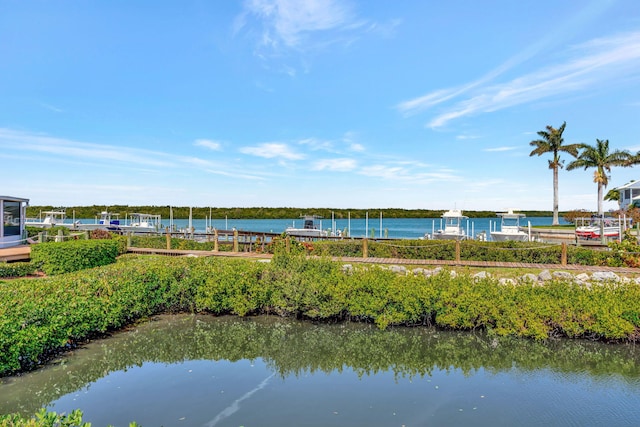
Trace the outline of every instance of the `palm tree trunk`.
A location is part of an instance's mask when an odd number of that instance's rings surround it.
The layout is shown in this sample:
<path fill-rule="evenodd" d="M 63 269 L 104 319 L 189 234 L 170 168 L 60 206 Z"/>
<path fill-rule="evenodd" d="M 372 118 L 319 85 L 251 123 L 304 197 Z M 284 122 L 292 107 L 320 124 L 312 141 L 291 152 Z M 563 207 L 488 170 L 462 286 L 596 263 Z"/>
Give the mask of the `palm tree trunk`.
<path fill-rule="evenodd" d="M 559 225 L 558 212 L 559 209 L 558 204 L 558 168 L 556 165 L 553 169 L 553 216 L 552 225 Z"/>
<path fill-rule="evenodd" d="M 603 215 L 603 187 L 604 187 L 602 183 L 598 182 L 598 215 L 601 216 Z"/>

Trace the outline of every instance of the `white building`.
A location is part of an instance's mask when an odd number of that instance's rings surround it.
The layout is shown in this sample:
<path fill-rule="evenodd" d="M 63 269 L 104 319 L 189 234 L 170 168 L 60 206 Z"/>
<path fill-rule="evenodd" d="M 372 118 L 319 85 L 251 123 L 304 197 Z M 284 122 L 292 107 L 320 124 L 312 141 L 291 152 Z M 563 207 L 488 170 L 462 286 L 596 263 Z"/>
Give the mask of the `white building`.
<path fill-rule="evenodd" d="M 2 212 L 2 220 L 0 223 L 0 248 L 5 248 L 24 244 L 25 232 L 26 207 L 28 207 L 29 199 L 20 198 L 8 196 L 0 196 L 0 212 Z"/>
<path fill-rule="evenodd" d="M 620 208 L 624 210 L 626 209 L 635 202 L 640 206 L 640 181 L 633 181 L 622 186 L 621 186 L 614 189 L 619 192 L 620 196 L 619 202 Z"/>

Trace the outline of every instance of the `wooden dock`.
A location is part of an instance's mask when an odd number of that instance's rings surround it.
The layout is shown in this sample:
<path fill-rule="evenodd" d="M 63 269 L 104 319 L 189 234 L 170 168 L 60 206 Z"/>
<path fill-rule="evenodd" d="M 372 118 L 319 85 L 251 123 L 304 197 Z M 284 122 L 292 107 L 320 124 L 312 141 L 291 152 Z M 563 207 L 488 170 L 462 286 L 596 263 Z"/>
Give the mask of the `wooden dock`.
<path fill-rule="evenodd" d="M 0 262 L 30 261 L 30 257 L 31 249 L 29 245 L 21 245 L 8 248 L 0 248 Z"/>
<path fill-rule="evenodd" d="M 436 267 L 440 266 L 486 268 L 510 268 L 571 271 L 576 272 L 584 272 L 607 271 L 619 274 L 635 274 L 640 275 L 640 268 L 597 266 L 589 266 L 574 264 L 544 264 L 517 262 L 497 262 L 493 261 L 453 260 L 409 259 L 369 257 L 331 257 L 333 261 L 349 264 L 360 264 L 399 265 L 418 267 Z M 242 252 L 186 250 L 175 250 L 140 248 L 130 248 L 129 253 L 146 254 L 173 256 L 211 257 L 212 256 L 270 260 L 273 254 Z"/>

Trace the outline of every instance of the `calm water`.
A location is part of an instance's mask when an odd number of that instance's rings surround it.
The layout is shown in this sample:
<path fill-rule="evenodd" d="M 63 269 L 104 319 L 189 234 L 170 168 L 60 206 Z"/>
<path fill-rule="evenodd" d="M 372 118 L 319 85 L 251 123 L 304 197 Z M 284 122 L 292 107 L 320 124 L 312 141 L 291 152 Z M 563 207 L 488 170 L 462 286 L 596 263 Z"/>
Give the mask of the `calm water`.
<path fill-rule="evenodd" d="M 634 346 L 562 340 L 542 344 L 524 340 L 491 338 L 479 333 L 443 332 L 428 328 L 401 328 L 382 331 L 360 324 L 318 325 L 269 317 L 247 318 L 180 315 L 161 317 L 104 340 L 94 342 L 45 368 L 20 377 L 6 378 L 0 382 L 0 413 L 19 411 L 30 413 L 43 406 L 61 413 L 79 407 L 93 426 L 126 426 L 132 419 L 145 426 L 456 426 L 640 426 L 640 349 Z"/>
<path fill-rule="evenodd" d="M 425 233 L 430 233 L 443 227 L 442 223 L 440 218 L 382 218 L 382 223 L 379 217 L 371 217 L 367 219 L 337 219 L 333 225 L 331 218 L 327 218 L 317 221 L 323 230 L 332 229 L 349 232 L 352 237 L 371 236 L 373 231 L 374 237 L 403 238 L 416 238 L 423 237 Z M 192 219 L 192 226 L 199 232 L 205 232 L 207 225 L 222 230 L 230 230 L 234 228 L 239 230 L 250 231 L 282 233 L 289 226 L 302 227 L 302 219 L 214 219 L 210 221 L 205 219 Z M 489 235 L 489 231 L 500 227 L 499 218 L 475 218 L 466 220 L 463 224 L 468 236 L 474 236 L 483 231 Z M 552 217 L 532 217 L 521 219 L 520 226 L 527 226 L 530 221 L 532 226 L 539 225 L 551 225 Z M 173 223 L 177 229 L 187 228 L 189 224 L 189 219 L 174 219 Z M 169 226 L 169 218 L 162 218 L 163 226 Z M 82 219 L 82 223 L 95 223 L 94 219 Z"/>

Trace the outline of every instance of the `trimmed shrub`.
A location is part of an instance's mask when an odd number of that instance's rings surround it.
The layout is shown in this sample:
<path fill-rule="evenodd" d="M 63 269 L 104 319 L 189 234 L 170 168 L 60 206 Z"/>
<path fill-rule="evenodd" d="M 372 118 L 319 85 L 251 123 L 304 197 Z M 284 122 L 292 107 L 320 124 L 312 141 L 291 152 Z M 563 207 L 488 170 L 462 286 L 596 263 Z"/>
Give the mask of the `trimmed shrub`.
<path fill-rule="evenodd" d="M 445 269 L 427 274 L 413 274 L 409 271 L 380 266 L 358 265 L 347 267 L 326 258 L 305 259 L 304 245 L 291 247 L 292 253 L 284 255 L 279 247 L 270 263 L 234 258 L 171 258 L 156 256 L 123 256 L 113 265 L 40 279 L 19 279 L 0 285 L 0 375 L 36 367 L 59 349 L 70 348 L 78 341 L 122 327 L 140 318 L 167 311 L 208 312 L 218 314 L 254 315 L 268 313 L 329 322 L 348 320 L 371 322 L 382 328 L 393 325 L 432 325 L 454 329 L 482 329 L 499 336 L 516 336 L 543 339 L 551 336 L 634 341 L 640 337 L 640 286 L 634 282 L 596 283 L 591 286 L 578 285 L 571 280 L 555 280 L 543 283 L 501 284 L 496 277 L 476 278 L 463 274 L 454 275 Z"/>
<path fill-rule="evenodd" d="M 34 274 L 37 270 L 36 265 L 32 263 L 28 262 L 16 262 L 10 263 L 0 262 L 0 278 L 22 277 Z"/>
<path fill-rule="evenodd" d="M 73 241 L 42 243 L 31 247 L 31 261 L 40 269 L 47 274 L 59 274 L 72 272 L 80 270 L 114 263 L 119 252 L 119 245 L 117 241 L 113 240 L 77 240 Z"/>

